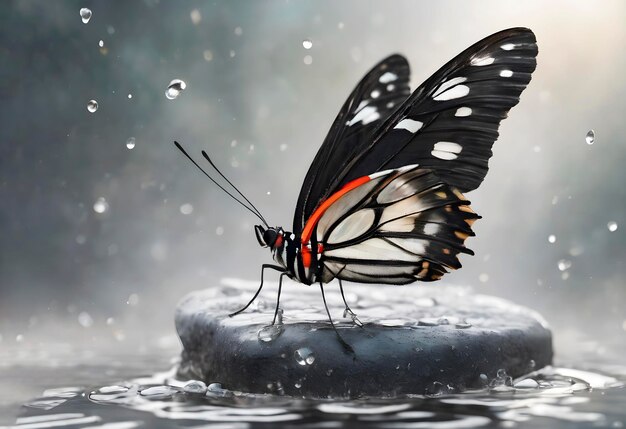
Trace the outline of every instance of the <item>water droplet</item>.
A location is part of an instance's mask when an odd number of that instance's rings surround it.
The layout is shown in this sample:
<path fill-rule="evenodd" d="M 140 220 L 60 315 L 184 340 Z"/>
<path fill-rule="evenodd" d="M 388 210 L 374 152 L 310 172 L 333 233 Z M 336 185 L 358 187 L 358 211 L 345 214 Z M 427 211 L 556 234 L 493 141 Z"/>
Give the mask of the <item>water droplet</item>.
<path fill-rule="evenodd" d="M 428 396 L 439 396 L 443 394 L 444 392 L 444 385 L 440 382 L 439 381 L 435 381 L 428 385 L 425 390 L 425 394 Z"/>
<path fill-rule="evenodd" d="M 615 232 L 618 228 L 618 224 L 616 222 L 612 221 L 607 224 L 607 225 L 608 230 L 611 232 Z"/>
<path fill-rule="evenodd" d="M 213 55 L 211 50 L 206 50 L 203 52 L 203 56 L 205 60 L 205 61 L 209 62 L 210 61 L 213 59 Z"/>
<path fill-rule="evenodd" d="M 104 41 L 102 40 L 100 40 L 98 44 L 100 48 L 104 47 Z"/>
<path fill-rule="evenodd" d="M 528 365 L 530 369 L 534 369 L 536 365 L 536 364 L 535 360 L 531 359 L 528 364 Z"/>
<path fill-rule="evenodd" d="M 311 40 L 309 39 L 305 39 L 304 41 L 303 39 L 302 46 L 307 50 L 312 48 L 313 44 Z"/>
<path fill-rule="evenodd" d="M 90 113 L 93 113 L 97 111 L 99 106 L 97 101 L 92 99 L 88 102 L 87 109 Z"/>
<path fill-rule="evenodd" d="M 97 213 L 101 214 L 106 212 L 109 208 L 109 207 L 108 203 L 104 197 L 99 197 L 96 201 L 93 206 L 93 210 Z"/>
<path fill-rule="evenodd" d="M 308 55 L 306 55 L 303 59 L 303 61 L 305 65 L 309 65 L 312 64 L 313 60 L 312 56 Z"/>
<path fill-rule="evenodd" d="M 539 383 L 535 380 L 531 378 L 528 378 L 515 383 L 514 387 L 516 388 L 523 389 L 532 389 L 537 388 L 539 387 Z"/>
<path fill-rule="evenodd" d="M 179 79 L 173 79 L 168 86 L 165 92 L 166 97 L 171 100 L 175 99 L 184 91 L 186 87 L 186 83 Z"/>
<path fill-rule="evenodd" d="M 240 27 L 236 27 L 234 30 L 234 34 L 237 36 L 241 36 L 243 32 L 242 28 Z"/>
<path fill-rule="evenodd" d="M 130 295 L 129 296 L 126 303 L 131 306 L 136 306 L 139 302 L 139 298 L 138 294 L 134 293 Z"/>
<path fill-rule="evenodd" d="M 234 397 L 233 392 L 227 389 L 222 388 L 222 387 L 221 383 L 211 383 L 207 388 L 206 396 L 232 397 L 233 395 Z"/>
<path fill-rule="evenodd" d="M 89 313 L 83 311 L 83 312 L 79 313 L 78 318 L 78 320 L 79 324 L 85 328 L 90 328 L 93 324 L 93 320 Z"/>
<path fill-rule="evenodd" d="M 166 399 L 171 397 L 179 391 L 174 386 L 168 386 L 162 385 L 164 386 L 155 386 L 144 389 L 139 392 L 140 395 L 146 397 L 153 399 Z"/>
<path fill-rule="evenodd" d="M 127 96 L 128 99 L 132 99 L 132 97 L 133 97 L 131 93 L 130 92 Z"/>
<path fill-rule="evenodd" d="M 236 56 L 236 52 L 234 50 L 230 50 L 229 54 L 230 58 L 234 58 Z"/>
<path fill-rule="evenodd" d="M 310 348 L 306 347 L 298 349 L 294 352 L 294 357 L 296 361 L 299 365 L 305 366 L 313 364 L 315 360 L 315 356 Z"/>
<path fill-rule="evenodd" d="M 218 226 L 215 231 L 216 235 L 220 236 L 224 234 L 224 228 L 222 226 Z"/>
<path fill-rule="evenodd" d="M 201 22 L 202 18 L 201 12 L 197 9 L 193 9 L 190 13 L 190 17 L 192 22 L 194 25 L 198 25 Z"/>
<path fill-rule="evenodd" d="M 556 236 L 554 234 L 550 234 L 552 235 L 549 235 L 548 239 L 549 243 L 554 244 L 556 241 Z"/>
<path fill-rule="evenodd" d="M 269 342 L 273 341 L 281 335 L 283 331 L 283 325 L 277 324 L 279 325 L 269 325 L 265 326 L 258 331 L 257 336 L 259 341 L 264 342 Z"/>
<path fill-rule="evenodd" d="M 586 135 L 585 139 L 587 144 L 589 145 L 593 145 L 595 141 L 595 134 L 594 130 L 589 130 Z"/>
<path fill-rule="evenodd" d="M 76 237 L 76 243 L 81 245 L 86 243 L 86 237 L 84 235 L 80 234 Z"/>
<path fill-rule="evenodd" d="M 339 22 L 338 25 L 338 29 L 342 30 L 345 26 L 346 25 L 342 22 Z"/>
<path fill-rule="evenodd" d="M 179 209 L 182 214 L 184 215 L 188 215 L 192 213 L 194 209 L 192 204 L 187 203 L 182 205 L 181 205 Z"/>
<path fill-rule="evenodd" d="M 295 388 L 300 389 L 302 385 L 300 382 L 296 382 L 294 385 Z"/>
<path fill-rule="evenodd" d="M 568 260 L 564 259 L 562 259 L 558 261 L 558 269 L 561 271 L 565 271 L 569 269 L 572 265 L 572 262 Z"/>
<path fill-rule="evenodd" d="M 115 319 L 112 317 L 110 317 L 106 319 L 106 324 L 109 326 L 113 325 L 114 323 L 115 325 Z"/>
<path fill-rule="evenodd" d="M 458 323 L 454 326 L 458 329 L 467 329 L 472 327 L 472 324 L 466 321 L 463 321 Z"/>
<path fill-rule="evenodd" d="M 126 142 L 126 147 L 131 150 L 135 147 L 136 141 L 135 137 L 129 137 Z"/>
<path fill-rule="evenodd" d="M 481 273 L 479 276 L 479 281 L 483 283 L 484 283 L 488 282 L 489 278 L 489 275 L 486 273 Z"/>
<path fill-rule="evenodd" d="M 288 147 L 288 145 L 283 143 L 283 144 L 280 145 L 279 150 L 282 151 L 286 151 Z"/>
<path fill-rule="evenodd" d="M 481 373 L 479 377 L 480 381 L 485 384 L 489 383 L 488 382 L 488 376 L 486 375 L 487 374 Z"/>
<path fill-rule="evenodd" d="M 503 392 L 510 391 L 513 385 L 513 381 L 511 376 L 508 376 L 505 369 L 498 369 L 496 378 L 495 378 L 489 383 L 489 387 L 491 391 L 499 392 Z"/>
<path fill-rule="evenodd" d="M 207 387 L 205 383 L 199 380 L 190 380 L 190 381 L 186 383 L 183 387 L 183 391 L 187 393 L 196 394 L 205 394 L 207 390 Z"/>
<path fill-rule="evenodd" d="M 498 369 L 496 374 L 498 378 L 501 378 L 506 377 L 507 374 L 505 369 Z"/>
<path fill-rule="evenodd" d="M 88 23 L 92 16 L 92 12 L 90 9 L 86 8 L 81 8 L 80 11 L 80 15 L 83 23 L 86 24 Z"/>

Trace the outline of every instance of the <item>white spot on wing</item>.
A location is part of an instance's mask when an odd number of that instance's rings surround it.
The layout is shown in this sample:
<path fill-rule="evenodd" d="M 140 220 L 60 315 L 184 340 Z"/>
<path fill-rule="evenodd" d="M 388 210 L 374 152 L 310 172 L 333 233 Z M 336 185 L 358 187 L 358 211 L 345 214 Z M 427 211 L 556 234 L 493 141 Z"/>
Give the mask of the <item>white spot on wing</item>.
<path fill-rule="evenodd" d="M 382 83 L 388 83 L 396 80 L 399 77 L 395 74 L 390 72 L 386 72 L 379 78 L 379 82 Z"/>
<path fill-rule="evenodd" d="M 389 240 L 400 246 L 410 252 L 419 255 L 426 255 L 426 246 L 428 243 L 426 240 L 414 239 L 390 238 Z"/>
<path fill-rule="evenodd" d="M 380 118 L 380 115 L 375 106 L 367 106 L 358 112 L 353 118 L 353 119 L 347 122 L 347 126 L 351 126 L 361 121 L 365 125 Z"/>
<path fill-rule="evenodd" d="M 358 105 L 356 110 L 357 112 L 359 111 L 368 105 L 368 100 L 362 100 L 359 105 Z"/>
<path fill-rule="evenodd" d="M 470 64 L 473 66 L 483 66 L 490 65 L 494 63 L 495 59 L 492 57 L 486 56 L 488 57 L 476 57 L 472 59 Z"/>
<path fill-rule="evenodd" d="M 500 76 L 503 77 L 511 77 L 513 76 L 513 72 L 510 70 L 503 70 L 500 72 Z"/>
<path fill-rule="evenodd" d="M 434 235 L 439 231 L 440 227 L 440 225 L 436 223 L 429 223 L 424 226 L 424 233 L 427 235 Z"/>
<path fill-rule="evenodd" d="M 431 150 L 431 155 L 437 158 L 444 160 L 453 160 L 457 158 L 457 155 L 453 153 L 436 150 Z"/>
<path fill-rule="evenodd" d="M 468 107 L 459 107 L 455 113 L 456 118 L 457 117 L 466 117 L 471 115 L 472 113 L 472 109 Z"/>
<path fill-rule="evenodd" d="M 516 46 L 517 45 L 510 43 L 505 44 L 501 45 L 501 49 L 506 50 L 504 51 L 509 51 L 515 48 Z"/>
<path fill-rule="evenodd" d="M 442 142 L 437 142 L 434 146 L 434 150 L 439 151 L 449 152 L 457 154 L 461 152 L 462 150 L 462 146 L 457 143 L 453 142 L 440 141 Z"/>
<path fill-rule="evenodd" d="M 463 97 L 469 94 L 470 90 L 468 86 L 464 85 L 458 85 L 434 98 L 434 100 L 439 101 L 444 101 Z"/>
<path fill-rule="evenodd" d="M 371 93 L 371 97 L 374 99 L 378 98 L 380 95 L 380 91 L 376 90 L 373 90 Z"/>
<path fill-rule="evenodd" d="M 443 92 L 457 85 L 466 81 L 468 79 L 465 77 L 455 77 L 441 84 L 433 95 L 433 97 L 437 97 L 439 95 Z"/>
<path fill-rule="evenodd" d="M 388 85 L 387 85 L 386 89 L 388 89 L 386 90 L 390 92 L 393 91 L 395 89 L 395 85 L 391 84 L 390 84 Z"/>
<path fill-rule="evenodd" d="M 423 125 L 423 122 L 410 119 L 404 119 L 398 123 L 394 128 L 395 129 L 403 129 L 413 133 L 417 132 Z"/>

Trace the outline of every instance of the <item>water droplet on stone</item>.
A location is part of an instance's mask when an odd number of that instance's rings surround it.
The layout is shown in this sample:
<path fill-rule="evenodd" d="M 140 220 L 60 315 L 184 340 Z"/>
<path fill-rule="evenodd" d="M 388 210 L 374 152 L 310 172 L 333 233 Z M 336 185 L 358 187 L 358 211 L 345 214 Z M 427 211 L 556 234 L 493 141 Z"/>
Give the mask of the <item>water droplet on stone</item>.
<path fill-rule="evenodd" d="M 607 224 L 608 231 L 609 230 L 611 232 L 615 232 L 618 228 L 618 224 L 615 222 L 612 221 Z"/>
<path fill-rule="evenodd" d="M 126 143 L 126 147 L 131 150 L 135 147 L 136 141 L 135 137 L 131 137 L 127 139 Z"/>
<path fill-rule="evenodd" d="M 456 328 L 459 329 L 467 329 L 472 327 L 472 324 L 466 321 L 463 321 L 456 324 L 455 325 Z"/>
<path fill-rule="evenodd" d="M 171 100 L 175 99 L 184 91 L 186 87 L 186 83 L 179 79 L 173 79 L 168 86 L 165 92 L 166 97 Z"/>
<path fill-rule="evenodd" d="M 294 357 L 296 361 L 299 365 L 305 366 L 313 364 L 315 360 L 315 356 L 312 350 L 307 347 L 304 347 L 299 349 L 294 352 Z"/>
<path fill-rule="evenodd" d="M 553 243 L 552 244 L 556 242 L 556 236 L 554 234 L 550 234 L 552 235 L 549 235 L 548 239 L 549 243 Z"/>
<path fill-rule="evenodd" d="M 479 377 L 480 381 L 485 384 L 489 383 L 488 382 L 488 376 L 486 375 L 487 374 L 481 373 Z"/>
<path fill-rule="evenodd" d="M 273 341 L 281 335 L 283 331 L 283 325 L 269 325 L 265 326 L 258 331 L 257 335 L 259 342 L 269 342 Z"/>
<path fill-rule="evenodd" d="M 205 394 L 207 390 L 207 387 L 205 383 L 199 380 L 191 380 L 184 385 L 183 390 L 183 391 L 187 393 L 198 394 Z"/>
<path fill-rule="evenodd" d="M 80 11 L 80 15 L 83 23 L 86 24 L 88 23 L 92 16 L 92 12 L 90 9 L 86 8 L 81 8 Z"/>
<path fill-rule="evenodd" d="M 302 46 L 307 50 L 312 48 L 313 44 L 311 40 L 309 39 L 305 39 L 304 41 L 303 39 Z"/>
<path fill-rule="evenodd" d="M 97 111 L 99 106 L 98 105 L 97 101 L 92 99 L 88 102 L 87 109 L 90 113 L 93 113 Z"/>
<path fill-rule="evenodd" d="M 191 214 L 193 211 L 194 209 L 192 204 L 187 203 L 182 205 L 181 205 L 179 209 L 182 214 L 187 215 Z"/>
<path fill-rule="evenodd" d="M 207 388 L 206 396 L 230 397 L 234 396 L 233 392 L 227 389 L 222 388 L 222 387 L 221 383 L 211 383 Z"/>
<path fill-rule="evenodd" d="M 595 141 L 595 134 L 594 130 L 589 130 L 586 135 L 585 139 L 587 144 L 589 145 L 593 145 Z"/>
<path fill-rule="evenodd" d="M 516 388 L 525 389 L 532 389 L 537 388 L 539 387 L 539 383 L 533 379 L 532 378 L 528 378 L 515 383 L 514 387 Z"/>
<path fill-rule="evenodd" d="M 568 260 L 564 259 L 562 259 L 558 261 L 558 269 L 561 271 L 565 271 L 569 269 L 572 265 L 572 262 Z"/>
<path fill-rule="evenodd" d="M 108 203 L 104 197 L 99 197 L 96 201 L 93 206 L 93 210 L 97 213 L 101 214 L 106 212 L 109 208 L 109 207 Z"/>
<path fill-rule="evenodd" d="M 425 390 L 425 394 L 428 396 L 439 396 L 443 394 L 444 392 L 444 385 L 440 382 L 439 381 L 435 381 L 428 385 Z"/>

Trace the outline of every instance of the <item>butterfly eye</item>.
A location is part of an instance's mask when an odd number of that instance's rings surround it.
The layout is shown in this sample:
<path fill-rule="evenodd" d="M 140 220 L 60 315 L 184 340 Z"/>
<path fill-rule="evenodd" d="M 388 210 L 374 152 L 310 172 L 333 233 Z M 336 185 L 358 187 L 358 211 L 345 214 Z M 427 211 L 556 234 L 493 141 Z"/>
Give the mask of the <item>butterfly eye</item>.
<path fill-rule="evenodd" d="M 260 225 L 256 225 L 255 227 L 255 231 L 256 237 L 259 243 L 262 247 L 267 247 L 268 245 L 264 238 L 266 230 Z"/>
<path fill-rule="evenodd" d="M 272 247 L 273 247 L 276 241 L 278 234 L 276 230 L 274 229 L 269 229 L 264 231 L 263 235 L 263 239 L 267 246 Z"/>

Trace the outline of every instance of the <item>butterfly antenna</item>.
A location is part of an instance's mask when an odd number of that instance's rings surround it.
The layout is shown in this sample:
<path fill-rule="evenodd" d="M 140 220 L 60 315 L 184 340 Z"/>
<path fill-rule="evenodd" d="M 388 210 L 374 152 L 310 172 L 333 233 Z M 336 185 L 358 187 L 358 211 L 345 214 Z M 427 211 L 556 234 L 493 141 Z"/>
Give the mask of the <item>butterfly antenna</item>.
<path fill-rule="evenodd" d="M 256 211 L 258 215 L 264 222 L 267 225 L 261 213 L 239 189 L 220 171 L 214 163 L 206 152 L 202 149 L 202 155 L 218 173 L 243 199 Z"/>
<path fill-rule="evenodd" d="M 256 216 L 263 222 L 265 226 L 269 226 L 268 225 L 264 218 L 258 212 L 253 210 L 232 194 L 221 185 L 214 179 L 201 167 L 198 164 L 182 147 L 179 143 L 175 141 L 174 144 L 198 169 L 216 185 L 229 196 L 240 204 L 245 208 Z"/>

